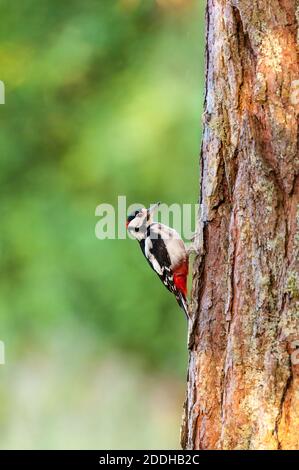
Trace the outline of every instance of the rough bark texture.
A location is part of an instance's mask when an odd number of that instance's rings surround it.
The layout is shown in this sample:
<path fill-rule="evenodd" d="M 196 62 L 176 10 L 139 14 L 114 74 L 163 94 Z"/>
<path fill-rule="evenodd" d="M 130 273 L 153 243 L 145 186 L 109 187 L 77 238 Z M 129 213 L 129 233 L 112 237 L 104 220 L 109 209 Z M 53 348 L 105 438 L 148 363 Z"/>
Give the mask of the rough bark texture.
<path fill-rule="evenodd" d="M 299 449 L 299 355 L 296 350 L 299 346 L 299 181 L 298 128 L 299 97 L 298 36 L 299 7 L 295 0 L 207 0 L 206 90 L 203 140 L 201 158 L 202 181 L 201 188 L 201 216 L 198 235 L 200 253 L 195 260 L 192 299 L 193 331 L 189 342 L 190 352 L 187 396 L 182 431 L 182 447 L 188 449 Z"/>

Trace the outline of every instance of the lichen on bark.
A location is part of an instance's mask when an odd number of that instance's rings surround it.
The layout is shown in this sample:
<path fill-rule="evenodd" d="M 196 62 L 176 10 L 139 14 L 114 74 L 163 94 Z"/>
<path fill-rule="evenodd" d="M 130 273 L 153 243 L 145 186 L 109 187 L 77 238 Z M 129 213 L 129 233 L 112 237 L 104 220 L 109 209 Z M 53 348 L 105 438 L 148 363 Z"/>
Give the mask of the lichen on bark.
<path fill-rule="evenodd" d="M 296 341 L 299 337 L 299 301 L 298 297 L 299 247 L 299 176 L 298 123 L 299 101 L 296 97 L 299 82 L 298 49 L 298 3 L 294 0 L 208 0 L 206 18 L 206 88 L 203 138 L 201 156 L 201 216 L 198 237 L 202 242 L 201 251 L 194 263 L 192 302 L 193 327 L 189 356 L 188 384 L 182 430 L 182 446 L 187 449 L 299 449 L 299 365 L 292 359 Z"/>

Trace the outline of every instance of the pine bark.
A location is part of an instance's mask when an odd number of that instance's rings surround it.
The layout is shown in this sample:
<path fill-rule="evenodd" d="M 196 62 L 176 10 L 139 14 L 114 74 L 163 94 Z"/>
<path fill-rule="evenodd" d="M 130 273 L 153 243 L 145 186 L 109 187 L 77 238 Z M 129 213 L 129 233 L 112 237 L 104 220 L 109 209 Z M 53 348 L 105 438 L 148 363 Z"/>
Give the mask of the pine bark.
<path fill-rule="evenodd" d="M 182 446 L 186 449 L 299 449 L 299 355 L 296 349 L 299 345 L 299 185 L 298 121 L 299 103 L 298 31 L 299 7 L 295 0 L 207 0 L 206 21 L 206 86 L 203 139 L 201 155 L 201 186 L 200 193 L 201 215 L 198 233 L 199 251 L 194 264 L 192 299 L 193 330 L 190 336 L 188 382 L 182 433 Z"/>

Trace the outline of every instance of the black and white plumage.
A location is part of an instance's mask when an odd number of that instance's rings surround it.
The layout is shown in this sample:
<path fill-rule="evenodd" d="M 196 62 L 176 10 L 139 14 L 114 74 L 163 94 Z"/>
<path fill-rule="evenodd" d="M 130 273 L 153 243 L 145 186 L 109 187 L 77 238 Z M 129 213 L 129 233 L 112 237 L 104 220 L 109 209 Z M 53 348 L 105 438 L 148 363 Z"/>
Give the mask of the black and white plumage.
<path fill-rule="evenodd" d="M 150 266 L 157 274 L 168 290 L 175 295 L 177 301 L 186 314 L 187 319 L 189 318 L 187 296 L 188 256 L 185 245 L 177 232 L 173 229 L 162 224 L 153 221 L 153 215 L 159 204 L 157 204 L 148 209 L 141 209 L 136 211 L 127 218 L 127 228 L 129 232 L 139 243 L 142 251 Z"/>

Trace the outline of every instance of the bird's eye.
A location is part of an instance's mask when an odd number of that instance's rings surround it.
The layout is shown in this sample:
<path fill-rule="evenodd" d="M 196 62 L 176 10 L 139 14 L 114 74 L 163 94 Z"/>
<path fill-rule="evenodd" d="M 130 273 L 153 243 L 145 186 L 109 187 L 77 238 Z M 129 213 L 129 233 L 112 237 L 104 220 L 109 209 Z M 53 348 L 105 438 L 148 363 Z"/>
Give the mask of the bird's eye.
<path fill-rule="evenodd" d="M 135 232 L 139 232 L 139 227 L 136 227 L 135 230 Z"/>

